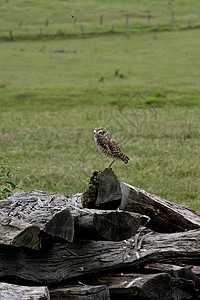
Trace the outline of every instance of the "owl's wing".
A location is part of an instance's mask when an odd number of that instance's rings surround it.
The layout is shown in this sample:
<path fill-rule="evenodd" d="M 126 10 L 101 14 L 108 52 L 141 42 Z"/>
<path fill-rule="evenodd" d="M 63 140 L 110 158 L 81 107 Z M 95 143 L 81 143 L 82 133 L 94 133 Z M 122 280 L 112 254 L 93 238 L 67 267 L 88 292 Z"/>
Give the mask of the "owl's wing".
<path fill-rule="evenodd" d="M 110 139 L 109 144 L 110 151 L 112 152 L 114 156 L 120 156 L 118 155 L 122 152 L 119 145 L 116 141 L 115 139 Z"/>
<path fill-rule="evenodd" d="M 106 151 L 109 151 L 110 150 L 109 147 L 108 143 L 103 140 L 104 139 L 99 139 L 98 144 L 99 142 L 100 147 Z"/>

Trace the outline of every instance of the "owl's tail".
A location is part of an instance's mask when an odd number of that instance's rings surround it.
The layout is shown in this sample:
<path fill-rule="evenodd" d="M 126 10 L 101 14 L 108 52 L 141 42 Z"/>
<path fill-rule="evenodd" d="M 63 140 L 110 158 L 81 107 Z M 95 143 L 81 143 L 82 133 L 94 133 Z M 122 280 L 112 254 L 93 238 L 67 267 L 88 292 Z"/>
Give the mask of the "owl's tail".
<path fill-rule="evenodd" d="M 120 158 L 125 164 L 128 164 L 129 160 L 129 157 L 124 154 L 123 152 Z"/>

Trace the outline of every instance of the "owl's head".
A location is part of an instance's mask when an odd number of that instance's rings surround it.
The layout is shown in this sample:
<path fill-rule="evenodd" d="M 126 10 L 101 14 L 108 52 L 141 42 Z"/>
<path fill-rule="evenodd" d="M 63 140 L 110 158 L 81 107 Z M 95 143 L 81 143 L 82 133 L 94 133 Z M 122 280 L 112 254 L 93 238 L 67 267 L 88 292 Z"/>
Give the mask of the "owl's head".
<path fill-rule="evenodd" d="M 106 128 L 102 127 L 98 127 L 94 129 L 94 138 L 105 137 L 107 134 L 108 136 L 108 132 Z"/>

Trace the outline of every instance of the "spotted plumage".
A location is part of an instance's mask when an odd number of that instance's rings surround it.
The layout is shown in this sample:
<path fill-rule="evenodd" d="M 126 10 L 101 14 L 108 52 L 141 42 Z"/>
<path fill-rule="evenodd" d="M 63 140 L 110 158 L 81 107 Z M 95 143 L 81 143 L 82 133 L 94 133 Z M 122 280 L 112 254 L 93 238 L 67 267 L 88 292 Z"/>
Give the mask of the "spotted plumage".
<path fill-rule="evenodd" d="M 106 128 L 102 127 L 99 127 L 94 129 L 94 139 L 100 152 L 106 156 L 112 159 L 112 163 L 107 167 L 110 168 L 115 160 L 120 160 L 124 162 L 126 164 L 128 164 L 129 158 L 129 157 L 124 154 L 121 150 L 119 145 L 116 141 L 115 139 L 110 138 L 110 136 Z"/>

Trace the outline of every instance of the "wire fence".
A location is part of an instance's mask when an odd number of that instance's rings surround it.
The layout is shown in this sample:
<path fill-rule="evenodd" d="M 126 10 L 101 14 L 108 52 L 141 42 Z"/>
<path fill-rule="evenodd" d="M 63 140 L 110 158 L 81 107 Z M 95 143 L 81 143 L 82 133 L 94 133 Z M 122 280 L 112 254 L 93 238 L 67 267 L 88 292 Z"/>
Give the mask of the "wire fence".
<path fill-rule="evenodd" d="M 0 40 L 6 40 L 10 41 L 19 40 L 32 40 L 59 39 L 82 38 L 86 38 L 111 34 L 118 34 L 125 35 L 128 39 L 131 34 L 135 34 L 145 32 L 153 32 L 174 31 L 183 30 L 200 29 L 200 20 L 194 20 L 176 21 L 174 14 L 172 12 L 171 18 L 171 22 L 167 24 L 161 23 L 155 23 L 151 24 L 152 16 L 150 10 L 145 17 L 146 22 L 138 22 L 134 24 L 132 20 L 128 14 L 126 15 L 123 23 L 108 24 L 104 21 L 104 17 L 102 14 L 97 25 L 86 24 L 88 25 L 77 23 L 77 17 L 71 16 L 73 20 L 73 24 L 67 25 L 63 25 L 59 28 L 50 22 L 48 18 L 44 21 L 43 27 L 38 25 L 27 27 L 29 26 L 24 25 L 22 21 L 19 23 L 18 28 L 12 29 L 8 31 L 4 31 L 0 33 Z"/>

